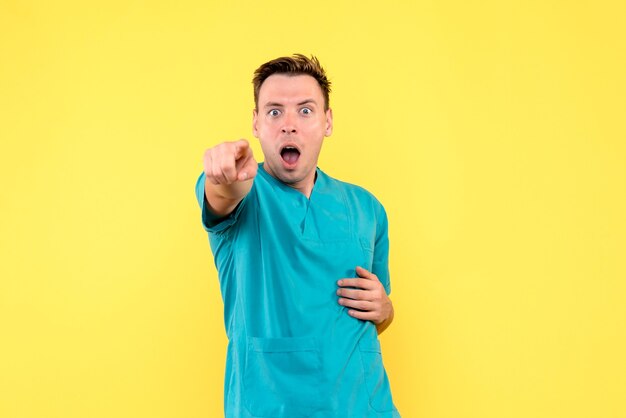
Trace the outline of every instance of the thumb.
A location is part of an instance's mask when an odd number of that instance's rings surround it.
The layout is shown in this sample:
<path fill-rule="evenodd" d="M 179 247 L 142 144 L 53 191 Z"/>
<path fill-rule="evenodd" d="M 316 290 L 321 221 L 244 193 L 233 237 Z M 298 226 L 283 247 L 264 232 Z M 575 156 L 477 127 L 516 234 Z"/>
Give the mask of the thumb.
<path fill-rule="evenodd" d="M 248 148 L 245 156 L 244 156 L 237 161 L 237 181 L 244 181 L 249 180 L 255 177 L 257 173 L 258 165 L 253 155 L 252 149 Z"/>

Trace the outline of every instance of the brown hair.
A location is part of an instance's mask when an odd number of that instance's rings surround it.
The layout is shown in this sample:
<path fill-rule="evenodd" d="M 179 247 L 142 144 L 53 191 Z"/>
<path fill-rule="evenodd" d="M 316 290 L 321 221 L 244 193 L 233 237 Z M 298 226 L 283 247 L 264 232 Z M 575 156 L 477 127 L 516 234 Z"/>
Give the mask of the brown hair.
<path fill-rule="evenodd" d="M 325 110 L 329 109 L 329 94 L 331 90 L 331 83 L 328 79 L 324 70 L 315 56 L 311 56 L 310 59 L 301 54 L 295 54 L 290 57 L 281 57 L 270 61 L 260 66 L 254 73 L 253 81 L 255 106 L 258 108 L 258 97 L 261 86 L 268 77 L 274 74 L 285 74 L 290 76 L 301 75 L 309 75 L 316 79 L 322 91 L 325 102 Z"/>

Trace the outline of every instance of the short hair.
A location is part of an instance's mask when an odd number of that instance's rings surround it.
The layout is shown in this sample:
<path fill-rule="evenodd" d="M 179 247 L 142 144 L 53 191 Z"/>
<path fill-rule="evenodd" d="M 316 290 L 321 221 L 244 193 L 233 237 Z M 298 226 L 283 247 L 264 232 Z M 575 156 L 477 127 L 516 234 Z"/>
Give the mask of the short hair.
<path fill-rule="evenodd" d="M 327 111 L 329 107 L 329 96 L 331 89 L 331 83 L 328 79 L 325 71 L 320 64 L 317 58 L 313 55 L 309 58 L 302 54 L 293 54 L 292 56 L 280 57 L 265 63 L 255 70 L 253 80 L 255 108 L 258 107 L 258 100 L 260 88 L 265 80 L 270 76 L 274 74 L 285 74 L 289 76 L 304 75 L 310 75 L 317 81 L 322 91 L 325 102 L 324 107 Z"/>

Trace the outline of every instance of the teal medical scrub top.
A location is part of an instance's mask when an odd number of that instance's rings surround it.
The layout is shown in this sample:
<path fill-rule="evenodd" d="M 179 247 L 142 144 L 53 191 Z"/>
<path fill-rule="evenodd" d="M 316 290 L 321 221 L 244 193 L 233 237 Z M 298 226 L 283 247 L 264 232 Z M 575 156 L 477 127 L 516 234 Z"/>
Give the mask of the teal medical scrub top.
<path fill-rule="evenodd" d="M 338 304 L 337 279 L 357 277 L 355 269 L 358 265 L 376 274 L 389 294 L 387 217 L 381 204 L 365 189 L 333 179 L 318 169 L 310 199 L 268 174 L 261 163 L 250 192 L 229 217 L 217 218 L 207 209 L 204 194 L 205 175 L 201 175 L 196 185 L 196 195 L 202 210 L 202 221 L 207 232 L 219 275 L 228 343 L 224 393 L 225 416 L 230 417 L 261 418 L 400 417 L 393 402 L 375 325 L 349 316 L 346 308 Z"/>

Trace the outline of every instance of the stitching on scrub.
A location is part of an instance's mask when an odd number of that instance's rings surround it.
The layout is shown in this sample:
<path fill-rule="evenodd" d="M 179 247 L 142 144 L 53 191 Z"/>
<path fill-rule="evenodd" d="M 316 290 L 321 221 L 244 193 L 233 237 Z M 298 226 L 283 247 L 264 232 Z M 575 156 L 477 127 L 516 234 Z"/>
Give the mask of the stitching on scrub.
<path fill-rule="evenodd" d="M 391 409 L 384 409 L 382 410 L 374 406 L 373 401 L 374 396 L 374 391 L 369 387 L 372 386 L 371 376 L 369 380 L 368 377 L 369 374 L 366 365 L 365 360 L 363 353 L 369 353 L 380 358 L 375 360 L 380 363 L 377 367 L 382 368 L 383 378 L 384 379 L 386 374 L 382 360 L 382 355 L 381 351 L 375 351 L 367 349 L 368 348 L 362 349 L 361 346 L 361 342 L 359 342 L 359 354 L 361 358 L 361 362 L 364 374 L 363 377 L 365 381 L 365 385 L 366 391 L 368 395 L 368 402 L 370 407 L 375 411 L 381 413 L 388 413 L 394 411 L 394 407 L 391 401 Z"/>
<path fill-rule="evenodd" d="M 296 345 L 302 344 L 302 349 L 292 347 L 287 351 L 274 351 L 272 345 L 280 346 L 281 340 L 288 344 L 291 337 L 283 338 L 273 338 L 249 337 L 249 339 L 246 344 L 246 360 L 245 369 L 242 378 L 242 383 L 244 388 L 243 397 L 243 407 L 253 416 L 259 418 L 273 418 L 275 415 L 256 415 L 262 411 L 257 410 L 259 407 L 259 399 L 254 397 L 250 391 L 249 381 L 257 376 L 258 370 L 255 371 L 254 366 L 250 362 L 250 355 L 254 353 L 257 360 L 263 360 L 270 363 L 274 354 L 281 354 L 286 355 L 296 353 L 309 353 L 308 356 L 312 356 L 311 359 L 315 359 L 315 364 L 309 364 L 309 366 L 313 366 L 314 372 L 310 377 L 314 380 L 310 382 L 316 389 L 312 387 L 310 392 L 304 392 L 310 397 L 308 406 L 303 408 L 302 405 L 291 405 L 292 411 L 297 413 L 297 417 L 308 417 L 317 412 L 320 406 L 313 402 L 320 402 L 322 375 L 322 361 L 321 354 L 319 350 L 319 343 L 316 339 L 293 337 L 298 341 L 290 341 Z M 276 403 L 280 398 L 279 394 L 279 398 L 264 406 L 269 406 L 270 410 L 275 409 L 281 405 Z M 272 398 L 274 394 L 268 391 L 264 402 L 269 402 Z M 316 348 L 310 350 L 312 342 Z M 264 354 L 269 354 L 271 357 L 265 357 Z M 258 345 L 260 349 L 254 349 Z M 284 418 L 291 418 L 289 415 Z M 263 344 L 264 340 L 268 344 Z"/>
<path fill-rule="evenodd" d="M 349 229 L 349 236 L 352 237 L 354 236 L 353 229 L 353 224 L 354 214 L 352 211 L 352 207 L 348 204 L 348 200 L 344 190 L 342 186 L 338 191 L 339 191 L 340 194 L 345 207 L 348 209 L 349 215 L 348 219 Z"/>

